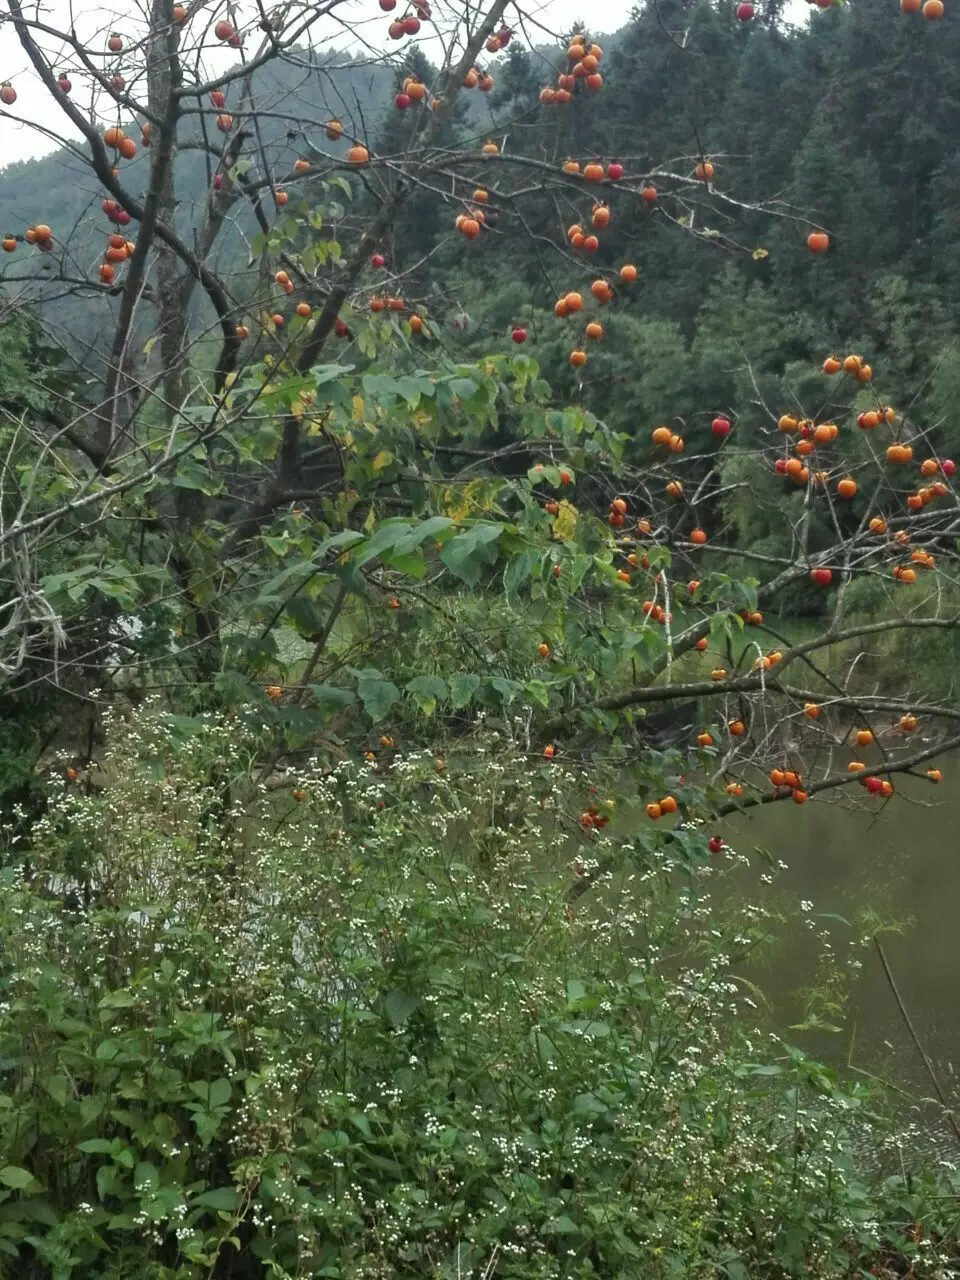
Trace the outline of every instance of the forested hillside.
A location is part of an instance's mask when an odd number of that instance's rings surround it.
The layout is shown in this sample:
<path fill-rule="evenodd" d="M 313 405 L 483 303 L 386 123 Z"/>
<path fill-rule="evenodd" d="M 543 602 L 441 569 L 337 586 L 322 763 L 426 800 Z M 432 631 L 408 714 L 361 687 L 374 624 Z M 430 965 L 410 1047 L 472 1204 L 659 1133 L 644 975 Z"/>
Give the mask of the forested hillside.
<path fill-rule="evenodd" d="M 49 260 L 4 263 L 4 278 L 13 294 L 26 284 L 29 298 L 41 301 L 41 315 L 56 328 L 56 337 L 75 353 L 78 333 L 84 343 L 103 341 L 112 321 L 96 292 L 79 284 L 94 271 L 101 252 L 102 192 L 84 157 L 88 149 L 81 144 L 80 154 L 64 150 L 35 161 L 7 166 L 0 181 L 0 230 L 22 235 L 25 226 L 42 218 L 55 219 L 70 247 L 62 272 Z M 301 152 L 309 152 L 311 136 L 316 134 L 325 150 L 343 154 L 348 144 L 326 139 L 316 122 L 347 114 L 377 127 L 384 117 L 393 77 L 383 68 L 332 55 L 320 58 L 306 49 L 296 64 L 273 63 L 253 74 L 254 90 L 265 109 L 258 126 L 260 137 L 270 149 L 271 159 L 281 173 Z M 197 127 L 176 157 L 177 225 L 188 237 L 210 191 L 216 167 L 203 152 L 202 141 L 217 132 L 196 116 Z M 250 209 L 241 209 L 232 232 L 217 248 L 231 271 L 240 273 L 239 288 L 250 257 L 249 240 L 257 231 L 257 222 Z M 131 189 L 142 196 L 148 183 L 149 151 L 144 148 L 129 169 Z M 271 116 L 271 105 L 297 103 L 304 127 L 292 127 L 283 113 Z M 193 323 L 201 324 L 201 317 L 194 311 Z M 121 109 L 117 118 L 126 119 L 128 114 Z"/>
<path fill-rule="evenodd" d="M 701 40 L 686 51 L 663 36 L 689 9 L 669 2 L 644 10 L 619 36 L 605 76 L 611 91 L 572 116 L 555 108 L 510 131 L 507 147 L 523 154 L 613 155 L 641 173 L 659 167 L 658 202 L 645 211 L 618 206 L 595 261 L 603 269 L 627 256 L 639 267 L 630 319 L 619 317 L 585 377 L 592 400 L 618 427 L 677 416 L 702 429 L 719 406 L 751 413 L 748 403 L 757 399 L 746 365 L 768 395 L 781 374 L 797 378 L 823 351 L 857 348 L 927 415 L 947 419 L 946 451 L 960 445 L 952 412 L 957 376 L 958 274 L 955 251 L 960 144 L 956 123 L 960 89 L 960 34 L 955 26 L 910 25 L 894 7 L 872 0 L 812 12 L 810 22 L 796 30 L 761 23 L 733 24 L 726 10 L 699 6 L 692 25 Z M 539 357 L 552 381 L 574 386 L 549 308 L 561 279 L 551 262 L 547 284 L 529 227 L 554 240 L 575 217 L 574 206 L 551 200 L 524 222 L 503 217 L 495 230 L 510 243 L 511 272 L 506 280 L 499 254 L 476 255 L 460 288 L 465 307 L 493 332 L 503 333 L 537 291 L 544 301 L 535 325 Z M 688 156 L 698 146 L 715 162 L 719 202 L 702 201 L 692 221 L 701 243 L 673 234 L 670 189 L 680 185 L 662 158 Z M 544 79 L 542 65 L 518 48 L 509 59 L 509 84 L 499 91 L 511 110 L 531 110 Z M 812 264 L 804 242 L 810 218 L 828 228 L 835 252 Z M 403 230 L 402 251 L 430 247 L 409 222 Z M 751 207 L 770 200 L 796 217 L 772 218 Z M 454 243 L 446 260 L 454 273 L 463 261 Z M 764 256 L 731 247 L 730 239 Z"/>
<path fill-rule="evenodd" d="M 657 203 L 618 208 L 593 264 L 602 271 L 628 255 L 639 268 L 628 314 L 617 315 L 582 382 L 591 406 L 620 430 L 654 418 L 686 420 L 695 440 L 717 408 L 735 409 L 755 431 L 765 424 L 756 402 L 776 395 L 784 376 L 803 394 L 805 374 L 819 352 L 850 346 L 860 351 L 929 419 L 942 420 L 945 452 L 960 451 L 960 428 L 951 412 L 960 378 L 957 337 L 960 272 L 951 248 L 959 227 L 960 141 L 955 125 L 960 92 L 960 36 L 954 26 L 910 25 L 880 0 L 861 0 L 812 15 L 799 29 L 770 21 L 732 22 L 726 9 L 669 2 L 644 10 L 612 40 L 604 94 L 575 112 L 535 110 L 540 89 L 549 78 L 549 51 L 512 45 L 493 93 L 460 112 L 459 137 L 466 147 L 500 123 L 507 156 L 612 155 L 637 172 L 656 171 Z M 409 276 L 408 295 L 465 311 L 471 351 L 505 339 L 515 323 L 528 323 L 545 376 L 566 395 L 581 381 L 567 368 L 565 340 L 551 310 L 563 272 L 536 237 L 552 245 L 577 214 L 572 201 L 535 188 L 520 208 L 499 212 L 485 246 L 465 250 L 436 198 L 425 193 L 408 203 L 386 241 L 391 263 Z M 332 114 L 384 151 L 403 144 L 409 121 L 388 109 L 399 73 L 329 57 L 312 70 L 274 63 L 254 77 L 266 108 L 262 127 L 277 175 L 313 145 L 336 154 L 347 148 L 324 137 L 323 124 Z M 6 169 L 0 191 L 0 226 L 15 232 L 49 206 L 49 192 L 58 192 L 57 222 L 70 227 L 74 277 L 88 271 L 97 254 L 98 187 L 82 163 L 62 153 Z M 686 185 L 685 167 L 662 160 L 699 149 L 714 159 L 719 200 L 703 200 L 690 216 L 670 200 L 672 189 Z M 189 146 L 178 154 L 178 216 L 186 226 L 209 192 L 210 164 Z M 232 271 L 247 265 L 256 219 L 243 209 L 216 251 Z M 62 317 L 83 318 L 85 338 L 105 325 L 93 291 L 66 300 L 61 284 L 50 288 Z M 829 229 L 835 251 L 812 265 L 803 242 L 811 218 Z M 270 103 L 292 99 L 303 107 L 299 130 L 269 116 Z M 685 50 L 662 33 L 690 16 L 694 38 Z M 429 66 L 411 46 L 405 64 L 429 78 Z M 145 181 L 148 152 L 130 170 Z M 697 238 L 674 234 L 677 215 Z M 23 270 L 19 261 L 2 264 L 15 281 Z M 30 268 L 51 275 L 54 264 L 43 260 Z M 766 204 L 793 216 L 770 217 Z"/>

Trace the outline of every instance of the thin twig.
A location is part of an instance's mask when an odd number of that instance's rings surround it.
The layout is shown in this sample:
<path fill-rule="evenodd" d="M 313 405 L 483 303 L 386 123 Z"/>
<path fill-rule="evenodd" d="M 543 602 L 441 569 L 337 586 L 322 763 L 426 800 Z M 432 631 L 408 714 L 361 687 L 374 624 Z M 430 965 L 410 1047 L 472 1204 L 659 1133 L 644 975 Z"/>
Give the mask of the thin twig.
<path fill-rule="evenodd" d="M 943 1113 L 955 1136 L 960 1144 L 960 1127 L 943 1091 L 931 1061 L 922 1046 L 912 1021 L 901 996 L 879 937 L 875 936 L 874 941 L 886 978 L 906 1027 L 914 1045 L 923 1062 L 936 1093 L 943 1107 Z"/>

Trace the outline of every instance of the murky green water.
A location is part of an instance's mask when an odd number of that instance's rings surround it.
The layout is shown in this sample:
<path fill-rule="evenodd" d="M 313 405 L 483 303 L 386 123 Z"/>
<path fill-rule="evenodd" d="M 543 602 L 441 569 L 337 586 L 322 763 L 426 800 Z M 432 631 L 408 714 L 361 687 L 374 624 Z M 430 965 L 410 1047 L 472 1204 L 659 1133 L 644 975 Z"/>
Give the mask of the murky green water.
<path fill-rule="evenodd" d="M 853 797 L 838 803 L 770 804 L 727 823 L 723 834 L 742 853 L 759 844 L 789 864 L 780 885 L 813 904 L 811 914 L 836 913 L 853 923 L 862 907 L 874 907 L 881 916 L 905 922 L 904 932 L 883 934 L 882 943 L 906 1008 L 948 1094 L 960 1098 L 960 922 L 960 792 L 951 783 L 960 779 L 960 760 L 942 763 L 944 782 L 938 788 L 921 779 L 897 780 L 897 799 L 882 806 Z M 834 1036 L 798 1037 L 798 1042 L 838 1063 L 846 1061 L 905 1083 L 924 1097 L 933 1093 L 929 1078 L 909 1036 L 875 949 L 859 951 L 863 967 L 853 982 L 844 1033 Z M 780 1020 L 798 1021 L 803 1009 L 794 992 L 811 981 L 816 950 L 811 932 L 799 927 L 755 976 Z M 828 921 L 838 954 L 862 931 Z M 754 880 L 765 869 L 758 858 L 745 878 Z"/>

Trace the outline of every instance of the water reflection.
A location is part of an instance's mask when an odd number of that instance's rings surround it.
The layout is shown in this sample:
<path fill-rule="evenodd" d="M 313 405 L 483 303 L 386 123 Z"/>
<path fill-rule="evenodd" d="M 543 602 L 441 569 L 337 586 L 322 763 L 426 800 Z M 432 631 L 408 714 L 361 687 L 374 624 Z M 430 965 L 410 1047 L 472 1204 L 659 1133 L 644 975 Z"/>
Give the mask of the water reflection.
<path fill-rule="evenodd" d="M 759 844 L 789 863 L 781 884 L 813 905 L 814 913 L 837 913 L 853 923 L 860 909 L 869 906 L 906 924 L 903 934 L 884 934 L 882 941 L 901 994 L 922 1043 L 949 1094 L 960 1088 L 960 1021 L 955 1017 L 960 983 L 960 928 L 956 917 L 960 898 L 960 795 L 950 784 L 960 771 L 956 760 L 943 764 L 944 784 L 936 788 L 922 779 L 897 779 L 897 799 L 880 806 L 870 801 L 855 808 L 841 803 L 773 804 L 728 822 L 725 835 L 742 853 Z M 931 1094 L 930 1081 L 905 1028 L 875 951 L 860 952 L 863 967 L 853 987 L 846 1029 L 841 1035 L 801 1038 L 803 1046 L 837 1063 L 847 1062 L 907 1083 L 924 1096 Z M 778 1021 L 797 1021 L 803 1012 L 795 992 L 810 982 L 817 951 L 811 936 L 799 928 L 756 977 L 774 1007 Z M 829 923 L 839 954 L 855 933 L 836 922 Z M 756 879 L 762 863 L 746 877 Z"/>

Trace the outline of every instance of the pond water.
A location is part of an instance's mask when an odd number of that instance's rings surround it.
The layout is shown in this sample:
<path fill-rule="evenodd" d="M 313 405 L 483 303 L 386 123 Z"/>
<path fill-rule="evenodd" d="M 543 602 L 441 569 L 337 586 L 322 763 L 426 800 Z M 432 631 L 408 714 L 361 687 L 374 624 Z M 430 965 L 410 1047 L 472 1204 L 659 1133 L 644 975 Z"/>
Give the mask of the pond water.
<path fill-rule="evenodd" d="M 766 805 L 725 823 L 723 835 L 743 854 L 760 845 L 789 864 L 779 886 L 812 903 L 811 915 L 834 913 L 853 923 L 864 906 L 905 924 L 902 932 L 882 934 L 881 941 L 905 1007 L 949 1098 L 960 1101 L 960 923 L 960 792 L 951 785 L 960 775 L 960 760 L 940 762 L 945 782 L 936 787 L 922 779 L 897 779 L 897 798 L 881 806 L 856 797 L 835 802 Z M 907 1030 L 875 949 L 860 951 L 863 966 L 852 987 L 844 1031 L 838 1035 L 797 1036 L 797 1044 L 829 1060 L 873 1071 L 928 1098 L 933 1086 Z M 810 932 L 798 928 L 759 971 L 751 974 L 771 1002 L 779 1023 L 800 1021 L 803 1009 L 795 993 L 815 976 L 816 945 Z M 838 954 L 862 931 L 827 920 Z M 755 880 L 766 867 L 758 857 L 744 877 Z"/>

